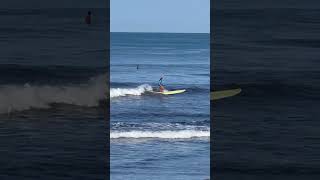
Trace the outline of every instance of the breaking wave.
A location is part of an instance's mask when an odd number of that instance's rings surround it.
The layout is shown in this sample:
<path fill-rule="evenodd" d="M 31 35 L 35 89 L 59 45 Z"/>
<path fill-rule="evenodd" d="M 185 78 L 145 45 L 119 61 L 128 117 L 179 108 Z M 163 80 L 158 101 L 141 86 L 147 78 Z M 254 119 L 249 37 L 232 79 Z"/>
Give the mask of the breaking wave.
<path fill-rule="evenodd" d="M 4 85 L 0 86 L 0 114 L 26 110 L 34 108 L 38 109 L 45 108 L 50 108 L 52 104 L 59 103 L 91 107 L 99 106 L 100 101 L 106 98 L 107 87 L 107 75 L 104 74 L 90 79 L 86 84 L 70 85 L 62 86 L 64 85 L 32 85 L 28 84 L 20 85 Z"/>
<path fill-rule="evenodd" d="M 111 139 L 126 138 L 136 138 L 134 139 L 143 138 L 149 138 L 168 139 L 184 139 L 197 138 L 210 137 L 210 131 L 206 130 L 200 131 L 202 130 L 180 130 L 178 131 L 137 131 L 117 132 L 111 132 L 110 137 Z"/>
<path fill-rule="evenodd" d="M 152 91 L 153 90 L 151 86 L 147 84 L 143 84 L 135 88 L 111 88 L 110 91 L 110 97 L 112 98 L 117 97 L 130 95 L 139 96 L 148 91 Z"/>

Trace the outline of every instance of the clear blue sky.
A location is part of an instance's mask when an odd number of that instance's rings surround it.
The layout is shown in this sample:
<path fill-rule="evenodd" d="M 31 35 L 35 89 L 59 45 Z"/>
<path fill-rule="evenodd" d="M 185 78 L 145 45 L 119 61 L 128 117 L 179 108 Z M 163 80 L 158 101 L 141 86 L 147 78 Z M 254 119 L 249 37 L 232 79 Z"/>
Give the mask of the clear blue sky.
<path fill-rule="evenodd" d="M 210 0 L 110 0 L 110 8 L 111 12 L 110 18 L 111 32 L 169 32 L 192 33 L 209 33 L 210 29 Z"/>

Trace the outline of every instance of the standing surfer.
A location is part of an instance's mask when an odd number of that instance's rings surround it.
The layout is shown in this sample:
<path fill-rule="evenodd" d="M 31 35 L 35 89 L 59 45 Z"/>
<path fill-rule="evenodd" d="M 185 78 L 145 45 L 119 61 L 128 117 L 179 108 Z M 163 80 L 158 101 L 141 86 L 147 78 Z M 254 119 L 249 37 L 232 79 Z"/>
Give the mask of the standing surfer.
<path fill-rule="evenodd" d="M 159 91 L 162 92 L 166 91 L 166 90 L 163 85 L 162 83 L 163 79 L 163 77 L 161 77 L 158 84 L 159 86 Z"/>

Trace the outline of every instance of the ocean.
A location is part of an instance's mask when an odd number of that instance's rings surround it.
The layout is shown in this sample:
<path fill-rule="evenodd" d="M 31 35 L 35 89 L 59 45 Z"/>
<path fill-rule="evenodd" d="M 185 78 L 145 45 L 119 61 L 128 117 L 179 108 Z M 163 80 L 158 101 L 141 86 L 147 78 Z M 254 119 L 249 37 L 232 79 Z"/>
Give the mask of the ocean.
<path fill-rule="evenodd" d="M 211 45 L 212 54 L 211 65 L 211 88 L 215 90 L 228 89 L 238 87 L 242 88 L 242 93 L 234 97 L 212 102 L 211 112 L 212 120 L 213 139 L 211 155 L 212 167 L 212 177 L 218 179 L 288 179 L 292 180 L 299 179 L 320 179 L 319 169 L 320 161 L 319 142 L 320 132 L 318 128 L 320 124 L 318 117 L 319 113 L 320 85 L 319 37 L 320 23 L 320 16 L 319 9 L 283 8 L 249 8 L 242 7 L 237 9 L 226 8 L 212 9 L 211 27 L 213 38 Z"/>
<path fill-rule="evenodd" d="M 108 64 L 108 34 L 106 9 L 55 8 L 47 9 L 0 9 L 0 16 L 1 25 L 0 30 L 0 124 L 0 179 L 106 179 L 108 166 L 107 147 L 108 142 L 107 135 L 108 130 L 107 113 L 106 109 L 108 105 L 105 94 L 108 90 L 107 82 L 109 69 Z M 93 17 L 93 23 L 89 26 L 83 22 L 88 10 L 92 11 Z"/>
<path fill-rule="evenodd" d="M 123 33 L 111 32 L 110 64 L 110 104 L 111 108 L 110 127 L 110 148 L 111 179 L 173 179 L 195 180 L 210 178 L 210 104 L 209 100 L 210 82 L 210 65 L 209 34 L 173 33 Z M 163 84 L 169 90 L 186 89 L 186 93 L 166 96 L 152 93 L 158 91 L 158 80 L 163 76 Z"/>

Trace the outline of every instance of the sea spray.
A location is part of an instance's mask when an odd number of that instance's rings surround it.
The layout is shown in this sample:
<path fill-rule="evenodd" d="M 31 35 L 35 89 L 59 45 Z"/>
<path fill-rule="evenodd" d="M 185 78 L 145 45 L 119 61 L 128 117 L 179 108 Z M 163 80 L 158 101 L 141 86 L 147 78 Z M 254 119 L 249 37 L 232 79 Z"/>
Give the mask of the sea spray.
<path fill-rule="evenodd" d="M 151 86 L 147 84 L 142 84 L 144 85 L 141 85 L 135 88 L 111 88 L 110 91 L 110 97 L 112 98 L 117 97 L 130 95 L 139 96 L 148 91 L 152 91 L 152 87 Z"/>
<path fill-rule="evenodd" d="M 61 103 L 82 106 L 86 106 L 91 107 L 98 106 L 100 101 L 106 98 L 106 93 L 108 87 L 106 81 L 107 79 L 105 74 L 91 78 L 86 84 L 70 85 L 33 85 L 27 83 L 23 85 L 4 85 L 0 86 L 0 114 L 5 113 L 9 113 L 12 111 L 21 111 L 36 108 L 40 109 L 45 108 L 50 108 L 50 105 L 56 103 Z"/>

